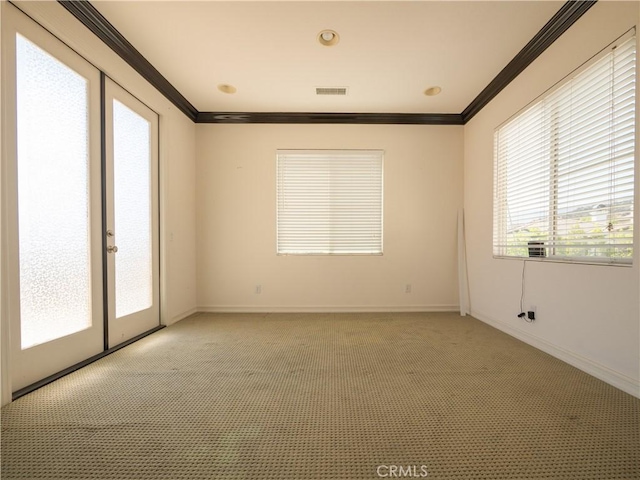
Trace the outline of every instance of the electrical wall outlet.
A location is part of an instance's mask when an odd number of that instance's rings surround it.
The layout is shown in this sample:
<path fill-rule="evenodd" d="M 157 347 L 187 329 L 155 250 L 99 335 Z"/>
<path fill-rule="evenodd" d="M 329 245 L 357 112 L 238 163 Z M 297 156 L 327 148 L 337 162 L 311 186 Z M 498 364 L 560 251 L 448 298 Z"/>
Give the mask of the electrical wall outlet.
<path fill-rule="evenodd" d="M 410 294 L 412 291 L 412 285 L 410 284 L 406 284 L 405 287 L 405 292 L 406 294 Z"/>
<path fill-rule="evenodd" d="M 262 292 L 262 287 L 261 285 L 257 285 L 256 284 L 254 293 L 257 294 L 261 294 Z"/>

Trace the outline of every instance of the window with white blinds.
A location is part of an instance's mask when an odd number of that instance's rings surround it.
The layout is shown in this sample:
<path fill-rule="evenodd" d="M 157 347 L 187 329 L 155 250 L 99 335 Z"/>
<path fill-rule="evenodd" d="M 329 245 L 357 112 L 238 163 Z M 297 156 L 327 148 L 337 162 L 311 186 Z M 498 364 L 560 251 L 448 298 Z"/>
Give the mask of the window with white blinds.
<path fill-rule="evenodd" d="M 568 77 L 556 88 L 546 93 L 523 111 L 496 130 L 494 138 L 494 255 L 500 257 L 533 257 L 590 263 L 631 264 L 633 252 L 636 51 L 636 39 L 630 32 Z"/>
<path fill-rule="evenodd" d="M 277 152 L 277 254 L 341 255 L 382 254 L 383 228 L 383 152 L 376 150 L 322 150 L 318 151 L 282 150 Z"/>

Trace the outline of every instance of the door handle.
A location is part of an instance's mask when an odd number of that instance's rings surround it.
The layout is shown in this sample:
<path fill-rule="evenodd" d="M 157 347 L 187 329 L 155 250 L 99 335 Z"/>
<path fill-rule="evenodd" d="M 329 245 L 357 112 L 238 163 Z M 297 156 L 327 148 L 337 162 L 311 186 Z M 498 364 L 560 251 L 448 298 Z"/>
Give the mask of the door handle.
<path fill-rule="evenodd" d="M 118 247 L 116 246 L 107 246 L 107 252 L 110 253 L 117 253 L 118 251 Z"/>

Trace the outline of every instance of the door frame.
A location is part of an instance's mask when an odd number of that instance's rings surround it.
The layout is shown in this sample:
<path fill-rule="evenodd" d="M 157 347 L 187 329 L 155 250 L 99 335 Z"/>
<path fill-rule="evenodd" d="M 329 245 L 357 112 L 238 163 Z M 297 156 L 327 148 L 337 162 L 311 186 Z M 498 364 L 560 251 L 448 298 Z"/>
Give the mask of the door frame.
<path fill-rule="evenodd" d="M 101 340 L 103 335 L 102 254 L 100 246 L 96 242 L 102 234 L 101 230 L 100 127 L 100 73 L 98 69 L 45 29 L 15 9 L 4 8 L 3 13 L 2 38 L 3 118 L 3 148 L 2 152 L 3 184 L 3 234 L 6 244 L 4 250 L 8 258 L 3 259 L 5 289 L 8 319 L 9 339 L 3 345 L 9 352 L 11 390 L 15 391 L 41 380 L 26 369 L 21 370 L 23 355 L 45 358 L 56 352 L 56 360 L 49 362 L 50 368 L 45 370 L 52 374 L 98 353 L 102 348 Z M 20 34 L 46 52 L 87 79 L 89 104 L 88 117 L 89 219 L 90 264 L 91 276 L 91 309 L 92 327 L 30 348 L 30 352 L 15 347 L 20 341 L 20 276 L 19 257 L 17 159 L 16 34 Z"/>
<path fill-rule="evenodd" d="M 105 350 L 112 348 L 151 329 L 155 329 L 161 324 L 160 265 L 161 261 L 160 250 L 160 203 L 159 199 L 160 183 L 159 171 L 160 167 L 159 148 L 159 114 L 108 76 L 102 73 L 102 99 L 103 133 L 102 137 L 103 147 L 102 167 L 103 175 L 103 246 L 105 316 L 104 331 Z M 152 305 L 144 318 L 146 310 L 129 315 L 123 319 L 115 318 L 116 291 L 115 286 L 115 260 L 117 253 L 111 254 L 107 253 L 107 243 L 110 243 L 105 233 L 110 229 L 115 231 L 115 245 L 117 246 L 118 232 L 115 227 L 114 186 L 114 153 L 113 100 L 117 100 L 127 108 L 149 121 L 150 127 L 150 147 L 151 161 L 150 172 L 151 200 L 152 268 Z M 148 315 L 154 317 L 149 320 Z M 118 328 L 118 333 L 113 332 Z"/>
<path fill-rule="evenodd" d="M 167 280 L 163 274 L 166 270 L 168 260 L 165 239 L 168 234 L 166 225 L 167 217 L 166 199 L 168 184 L 164 172 L 167 167 L 167 152 L 170 145 L 166 115 L 174 115 L 173 106 L 165 105 L 165 98 L 130 68 L 121 69 L 121 59 L 115 55 L 96 37 L 70 16 L 62 15 L 62 7 L 54 2 L 15 4 L 2 1 L 0 5 L 0 42 L 3 79 L 0 91 L 0 103 L 3 107 L 0 121 L 0 223 L 0 314 L 0 405 L 4 405 L 19 397 L 144 337 L 183 317 L 167 318 Z M 7 119 L 7 101 L 15 102 L 15 93 L 8 89 L 4 77 L 7 46 L 3 40 L 7 26 L 15 28 L 19 18 L 42 29 L 70 48 L 73 53 L 83 58 L 103 75 L 109 75 L 119 85 L 126 84 L 130 93 L 158 114 L 158 176 L 159 284 L 159 325 L 128 340 L 115 347 L 105 348 L 99 353 L 22 389 L 16 389 L 11 380 L 14 365 L 11 360 L 11 342 L 12 330 L 9 307 L 13 280 L 10 268 L 8 216 L 15 204 L 7 193 L 13 187 L 6 169 L 7 161 L 11 159 L 6 139 Z"/>

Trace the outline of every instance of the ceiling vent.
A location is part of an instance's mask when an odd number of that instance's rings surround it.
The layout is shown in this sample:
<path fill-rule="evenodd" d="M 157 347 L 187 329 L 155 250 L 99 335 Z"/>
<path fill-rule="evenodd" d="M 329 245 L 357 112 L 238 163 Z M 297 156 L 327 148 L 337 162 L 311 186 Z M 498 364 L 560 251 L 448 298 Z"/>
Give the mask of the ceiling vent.
<path fill-rule="evenodd" d="M 347 87 L 316 87 L 316 95 L 343 95 L 343 96 L 347 94 Z"/>

